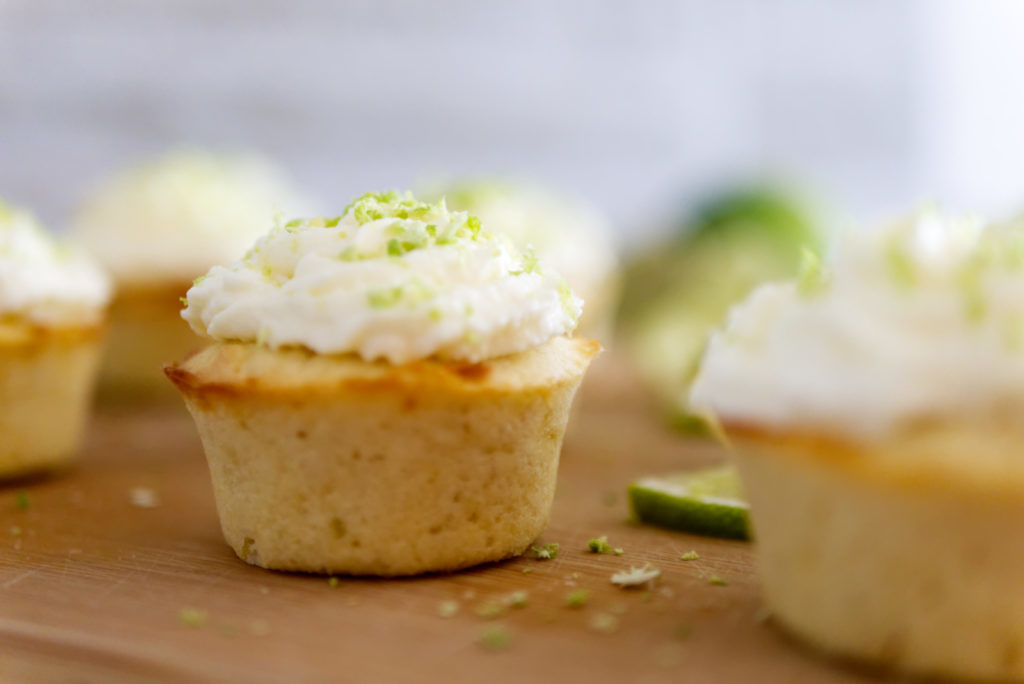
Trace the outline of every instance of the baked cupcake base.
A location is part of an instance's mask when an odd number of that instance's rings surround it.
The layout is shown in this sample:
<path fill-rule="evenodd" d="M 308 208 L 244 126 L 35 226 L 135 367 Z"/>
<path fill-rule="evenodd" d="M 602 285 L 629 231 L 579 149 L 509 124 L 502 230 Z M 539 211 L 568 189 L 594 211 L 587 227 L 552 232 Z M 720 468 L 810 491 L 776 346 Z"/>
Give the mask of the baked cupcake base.
<path fill-rule="evenodd" d="M 828 652 L 922 674 L 973 678 L 1024 679 L 1024 592 L 1019 591 L 1024 565 L 1024 440 L 1012 421 L 992 426 L 921 426 L 867 447 L 810 436 L 792 437 L 727 428 L 736 441 L 736 457 L 751 509 L 765 600 L 779 622 L 805 640 Z"/>
<path fill-rule="evenodd" d="M 45 328 L 22 322 L 0 322 L 0 478 L 17 477 L 66 465 L 75 457 L 82 437 L 101 349 L 101 328 L 97 326 L 66 328 Z"/>
<path fill-rule="evenodd" d="M 267 568 L 343 574 L 391 576 L 454 570 L 518 555 L 540 534 L 548 522 L 561 446 L 572 400 L 588 363 L 600 348 L 595 342 L 557 338 L 536 349 L 478 364 L 421 361 L 399 366 L 364 362 L 353 356 L 320 356 L 300 350 L 272 351 L 249 344 L 218 343 L 165 371 L 182 393 L 203 440 L 225 539 L 244 561 Z"/>
<path fill-rule="evenodd" d="M 206 344 L 181 320 L 181 299 L 191 284 L 122 289 L 111 303 L 108 314 L 109 321 L 106 348 L 100 374 L 99 400 L 107 404 L 125 404 L 142 402 L 148 404 L 178 404 L 178 397 L 161 372 L 164 365 L 181 358 Z"/>

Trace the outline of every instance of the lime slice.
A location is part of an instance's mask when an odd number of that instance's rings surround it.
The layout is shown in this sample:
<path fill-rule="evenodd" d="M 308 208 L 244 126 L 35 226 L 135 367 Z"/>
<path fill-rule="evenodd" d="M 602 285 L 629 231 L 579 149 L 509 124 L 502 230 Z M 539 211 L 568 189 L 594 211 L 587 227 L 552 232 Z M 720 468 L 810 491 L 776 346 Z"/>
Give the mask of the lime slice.
<path fill-rule="evenodd" d="M 732 466 L 725 466 L 668 475 L 643 478 L 629 485 L 629 494 L 632 511 L 640 521 L 658 526 L 710 536 L 738 539 L 749 539 L 748 505 L 742 496 L 738 475 Z"/>

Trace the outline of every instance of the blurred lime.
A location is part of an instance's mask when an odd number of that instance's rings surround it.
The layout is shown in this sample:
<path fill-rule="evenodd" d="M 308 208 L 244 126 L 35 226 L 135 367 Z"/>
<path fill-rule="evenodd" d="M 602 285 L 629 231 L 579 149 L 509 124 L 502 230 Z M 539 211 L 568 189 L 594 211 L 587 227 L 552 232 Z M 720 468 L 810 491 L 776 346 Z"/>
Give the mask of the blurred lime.
<path fill-rule="evenodd" d="M 619 314 L 620 330 L 638 370 L 673 414 L 673 424 L 693 435 L 700 421 L 688 415 L 685 399 L 690 382 L 696 374 L 709 334 L 722 323 L 730 307 L 763 282 L 797 276 L 804 252 L 820 250 L 823 236 L 816 216 L 798 196 L 776 189 L 750 186 L 721 194 L 697 209 L 676 237 L 633 260 L 626 270 L 625 287 Z"/>
<path fill-rule="evenodd" d="M 738 539 L 749 539 L 748 503 L 743 498 L 737 473 L 731 465 L 706 469 L 640 479 L 629 486 L 630 504 L 635 517 L 643 522 L 672 529 L 710 536 Z"/>

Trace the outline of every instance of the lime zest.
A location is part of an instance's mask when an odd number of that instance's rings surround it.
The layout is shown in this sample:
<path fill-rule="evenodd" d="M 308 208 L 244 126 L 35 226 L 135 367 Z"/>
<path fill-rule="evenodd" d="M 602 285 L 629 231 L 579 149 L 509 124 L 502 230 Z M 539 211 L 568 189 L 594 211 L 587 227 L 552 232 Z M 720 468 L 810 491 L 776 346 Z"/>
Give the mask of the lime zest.
<path fill-rule="evenodd" d="M 573 609 L 578 609 L 585 606 L 589 598 L 589 592 L 585 589 L 575 589 L 567 594 L 566 599 L 566 606 Z"/>
<path fill-rule="evenodd" d="M 179 620 L 184 626 L 192 628 L 201 628 L 207 623 L 208 615 L 207 611 L 192 607 L 183 607 L 179 613 Z"/>
<path fill-rule="evenodd" d="M 552 542 L 541 547 L 533 546 L 531 548 L 535 555 L 535 558 L 539 560 L 550 560 L 555 558 L 558 554 L 560 546 L 557 542 Z"/>
<path fill-rule="evenodd" d="M 691 550 L 680 555 L 680 560 L 687 561 L 698 560 L 700 557 L 698 553 L 695 550 Z"/>
<path fill-rule="evenodd" d="M 486 650 L 495 652 L 506 650 L 511 644 L 511 636 L 507 629 L 502 625 L 493 625 L 484 629 L 479 636 L 477 643 Z"/>
<path fill-rule="evenodd" d="M 592 539 L 588 543 L 588 549 L 591 553 L 600 554 L 611 554 L 614 550 L 610 544 L 606 535 L 602 535 L 602 536 Z"/>

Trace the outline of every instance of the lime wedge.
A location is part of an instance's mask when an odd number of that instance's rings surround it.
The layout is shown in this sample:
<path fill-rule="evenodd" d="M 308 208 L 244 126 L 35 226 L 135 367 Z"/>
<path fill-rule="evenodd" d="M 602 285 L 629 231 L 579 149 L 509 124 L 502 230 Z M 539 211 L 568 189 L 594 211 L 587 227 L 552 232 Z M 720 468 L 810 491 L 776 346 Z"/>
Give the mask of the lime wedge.
<path fill-rule="evenodd" d="M 643 522 L 672 529 L 710 536 L 738 539 L 749 539 L 748 503 L 743 498 L 736 470 L 731 465 L 705 469 L 643 478 L 631 484 L 629 490 L 631 508 L 636 518 Z"/>

